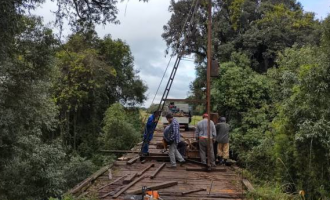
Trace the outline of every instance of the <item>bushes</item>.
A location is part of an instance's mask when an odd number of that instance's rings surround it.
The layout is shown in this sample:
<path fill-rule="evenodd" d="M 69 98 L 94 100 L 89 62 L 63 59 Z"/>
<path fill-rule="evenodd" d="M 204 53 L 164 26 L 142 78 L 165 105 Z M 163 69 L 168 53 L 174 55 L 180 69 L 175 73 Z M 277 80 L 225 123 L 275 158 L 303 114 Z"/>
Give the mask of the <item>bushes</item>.
<path fill-rule="evenodd" d="M 135 144 L 139 142 L 140 138 L 140 133 L 137 129 L 138 126 L 136 122 L 129 116 L 122 105 L 117 103 L 109 107 L 105 113 L 105 116 L 103 122 L 104 123 L 103 132 L 102 142 L 105 149 L 111 149 L 126 150 L 132 148 Z M 132 119 L 133 123 L 129 120 Z"/>

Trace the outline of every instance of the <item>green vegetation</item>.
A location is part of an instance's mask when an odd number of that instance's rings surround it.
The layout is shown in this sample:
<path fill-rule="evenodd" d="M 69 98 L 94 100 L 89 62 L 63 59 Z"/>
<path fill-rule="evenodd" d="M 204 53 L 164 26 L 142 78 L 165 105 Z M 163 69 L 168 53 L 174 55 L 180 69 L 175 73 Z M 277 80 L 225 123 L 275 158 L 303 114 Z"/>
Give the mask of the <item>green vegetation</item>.
<path fill-rule="evenodd" d="M 108 22 L 117 23 L 117 1 L 106 1 L 99 5 L 84 1 L 55 0 L 59 6 L 55 16 L 58 27 L 62 28 L 64 18 L 68 19 L 73 32 L 63 44 L 54 35 L 51 29 L 45 27 L 39 17 L 28 15 L 29 11 L 43 4 L 44 0 L 7 0 L 0 3 L 0 175 L 0 199 L 11 200 L 75 199 L 71 197 L 60 197 L 68 190 L 100 167 L 113 161 L 115 155 L 107 156 L 98 153 L 102 149 L 128 149 L 141 140 L 139 133 L 144 129 L 143 121 L 149 114 L 136 108 L 144 102 L 147 88 L 133 67 L 133 57 L 129 46 L 120 39 L 115 40 L 109 35 L 99 38 L 94 29 L 94 25 Z M 321 21 L 315 19 L 314 14 L 303 10 L 302 6 L 294 0 L 225 0 L 214 1 L 213 30 L 213 56 L 221 62 L 219 78 L 213 78 L 211 87 L 212 110 L 226 117 L 231 125 L 231 154 L 245 170 L 244 175 L 254 182 L 257 191 L 247 195 L 252 199 L 303 199 L 297 194 L 303 190 L 307 200 L 329 199 L 330 189 L 330 137 L 328 132 L 330 128 L 330 109 L 328 105 L 330 97 L 330 16 Z M 196 80 L 191 83 L 191 99 L 205 99 L 206 53 L 206 17 L 204 3 L 196 14 L 196 19 L 189 32 L 186 52 L 196 54 Z M 176 51 L 182 38 L 177 37 L 193 0 L 171 1 L 170 9 L 173 14 L 162 35 L 168 46 Z M 204 110 L 205 105 L 195 105 L 191 124 L 196 124 Z M 154 111 L 156 105 L 152 105 L 148 112 Z"/>
<path fill-rule="evenodd" d="M 1 24 L 0 37 L 1 41 L 0 52 L 0 200 L 40 200 L 54 197 L 58 198 L 75 185 L 83 180 L 93 172 L 113 160 L 113 156 L 105 156 L 99 153 L 100 148 L 115 148 L 128 149 L 141 138 L 138 134 L 142 126 L 139 111 L 135 106 L 140 104 L 146 99 L 144 94 L 147 89 L 133 68 L 133 58 L 129 46 L 120 40 L 114 40 L 109 36 L 100 39 L 90 25 L 103 21 L 113 21 L 110 16 L 116 16 L 116 11 L 110 14 L 106 13 L 111 10 L 116 10 L 115 4 L 112 0 L 103 4 L 107 9 L 100 7 L 86 11 L 78 19 L 70 17 L 70 23 L 75 30 L 63 45 L 56 39 L 51 30 L 42 24 L 42 19 L 27 14 L 29 10 L 34 8 L 45 1 L 33 0 L 10 0 L 0 3 L 0 18 Z M 62 18 L 64 13 L 71 17 L 74 4 L 69 2 L 58 0 L 63 7 L 57 14 Z M 126 131 L 118 133 L 118 126 L 124 127 Z M 119 123 L 117 118 L 126 120 Z M 102 16 L 103 12 L 103 18 L 92 18 L 96 16 Z M 119 106 L 118 102 L 127 107 Z M 114 141 L 118 143 L 113 147 Z M 119 112 L 115 115 L 116 108 Z"/>
<path fill-rule="evenodd" d="M 330 16 L 322 21 L 315 20 L 313 13 L 305 12 L 300 4 L 293 0 L 272 0 L 266 1 L 240 0 L 214 1 L 213 30 L 212 42 L 214 57 L 220 61 L 220 72 L 219 77 L 212 80 L 211 96 L 212 110 L 227 118 L 231 126 L 231 156 L 238 160 L 238 164 L 246 170 L 257 189 L 255 193 L 249 195 L 251 199 L 302 199 L 297 194 L 301 191 L 305 192 L 305 199 L 328 199 L 330 194 L 329 133 L 330 110 L 328 105 L 330 81 L 329 77 L 330 67 L 329 63 L 330 47 Z M 197 14 L 196 24 L 192 27 L 187 49 L 197 56 L 196 62 L 197 78 L 191 85 L 192 99 L 205 99 L 205 92 L 201 89 L 206 87 L 205 83 L 206 73 L 206 42 L 205 9 L 201 9 Z M 178 20 L 187 14 L 188 5 L 191 1 L 172 2 L 172 18 L 165 27 L 163 35 L 169 47 L 175 48 L 178 44 L 174 36 L 182 25 Z M 194 113 L 206 112 L 203 104 L 194 107 Z"/>

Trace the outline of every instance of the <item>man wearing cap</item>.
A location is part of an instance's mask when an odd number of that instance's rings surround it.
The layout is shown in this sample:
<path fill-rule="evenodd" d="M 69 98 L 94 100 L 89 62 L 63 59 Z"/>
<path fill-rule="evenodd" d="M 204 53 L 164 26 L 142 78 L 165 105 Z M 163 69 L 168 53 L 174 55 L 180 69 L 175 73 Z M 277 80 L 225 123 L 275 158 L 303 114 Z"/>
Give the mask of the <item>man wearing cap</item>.
<path fill-rule="evenodd" d="M 180 141 L 180 131 L 179 133 L 180 126 L 178 121 L 174 118 L 173 118 L 172 114 L 168 114 L 167 113 L 166 118 L 169 123 L 168 128 L 167 126 L 164 132 L 164 139 L 165 139 L 167 144 L 169 144 L 169 155 L 171 164 L 172 165 L 167 167 L 169 168 L 176 168 L 176 158 L 182 165 L 185 161 L 183 157 L 182 157 L 177 148 L 178 144 Z"/>
<path fill-rule="evenodd" d="M 149 154 L 149 144 L 153 137 L 153 134 L 157 125 L 158 121 L 158 120 L 160 113 L 159 111 L 155 111 L 148 119 L 145 129 L 143 138 L 142 151 L 142 155 L 144 156 L 148 156 Z"/>
<path fill-rule="evenodd" d="M 217 132 L 216 140 L 218 143 L 217 150 L 218 148 L 218 155 L 217 153 L 218 159 L 220 164 L 224 164 L 227 165 L 227 160 L 229 157 L 229 132 L 230 128 L 229 124 L 226 123 L 226 118 L 224 117 L 220 117 L 219 121 L 220 122 L 216 124 L 216 134 Z"/>
<path fill-rule="evenodd" d="M 196 139 L 199 143 L 199 150 L 202 164 L 206 164 L 206 157 L 208 138 L 208 114 L 204 114 L 203 116 L 203 120 L 199 121 L 196 127 L 196 131 L 195 133 Z M 212 141 L 214 137 L 215 139 L 216 133 L 216 131 L 215 126 L 212 120 L 210 120 L 210 138 Z M 211 162 L 212 166 L 216 166 L 215 163 L 215 157 L 213 147 L 213 141 L 210 142 Z"/>

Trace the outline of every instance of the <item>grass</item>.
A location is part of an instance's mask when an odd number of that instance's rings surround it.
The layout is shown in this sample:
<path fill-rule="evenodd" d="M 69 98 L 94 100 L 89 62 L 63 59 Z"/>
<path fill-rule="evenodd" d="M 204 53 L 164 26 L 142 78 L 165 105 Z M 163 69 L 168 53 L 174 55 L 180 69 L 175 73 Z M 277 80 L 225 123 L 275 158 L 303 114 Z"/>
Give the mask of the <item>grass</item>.
<path fill-rule="evenodd" d="M 196 115 L 197 116 L 193 116 L 191 121 L 190 124 L 191 125 L 196 126 L 194 125 L 198 125 L 197 124 L 201 119 L 202 121 L 202 116 Z"/>

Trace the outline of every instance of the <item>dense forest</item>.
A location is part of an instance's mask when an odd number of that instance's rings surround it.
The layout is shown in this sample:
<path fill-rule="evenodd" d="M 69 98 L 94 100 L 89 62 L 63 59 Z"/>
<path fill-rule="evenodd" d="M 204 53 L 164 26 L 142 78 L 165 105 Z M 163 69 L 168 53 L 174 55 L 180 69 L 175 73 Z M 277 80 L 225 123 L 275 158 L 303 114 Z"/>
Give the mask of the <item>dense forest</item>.
<path fill-rule="evenodd" d="M 330 138 L 328 133 L 330 126 L 330 110 L 328 105 L 330 93 L 330 16 L 323 20 L 316 19 L 314 13 L 304 11 L 301 4 L 293 0 L 227 0 L 214 2 L 212 42 L 213 50 L 213 58 L 220 62 L 220 77 L 212 79 L 211 98 L 212 111 L 228 118 L 231 128 L 231 156 L 238 160 L 240 166 L 244 167 L 246 176 L 253 180 L 260 188 L 260 195 L 254 199 L 290 199 L 290 196 L 278 196 L 278 191 L 293 194 L 304 191 L 306 199 L 329 199 L 330 187 Z M 206 87 L 206 34 L 207 29 L 205 8 L 200 8 L 194 23 L 186 27 L 190 38 L 185 51 L 196 55 L 196 62 L 197 79 L 191 83 L 192 99 L 205 99 L 205 92 L 201 89 Z M 170 9 L 173 13 L 171 19 L 164 27 L 163 37 L 166 41 L 169 48 L 176 48 L 181 39 L 174 36 L 181 30 L 183 17 L 188 13 L 192 0 L 172 1 Z M 204 113 L 204 105 L 195 106 L 195 113 Z"/>
<path fill-rule="evenodd" d="M 62 31 L 64 22 L 68 21 L 73 33 L 67 36 L 64 42 L 53 33 L 52 29 L 43 24 L 42 17 L 31 15 L 30 11 L 42 4 L 45 0 L 8 0 L 0 2 L 0 200 L 41 200 L 51 198 L 60 198 L 69 189 L 99 168 L 112 162 L 115 157 L 99 154 L 100 149 L 128 149 L 141 140 L 141 123 L 139 107 L 146 99 L 145 93 L 148 88 L 134 69 L 134 59 L 129 46 L 120 39 L 112 39 L 110 34 L 100 39 L 94 29 L 96 24 L 118 23 L 116 1 L 101 0 L 83 1 L 56 0 L 58 7 L 55 24 Z M 318 21 L 313 13 L 305 12 L 300 4 L 294 0 L 214 0 L 212 36 L 213 56 L 220 64 L 220 77 L 212 79 L 212 111 L 227 117 L 231 127 L 231 155 L 244 170 L 244 175 L 253 181 L 257 189 L 254 199 L 300 199 L 296 193 L 304 191 L 306 199 L 328 199 L 330 191 L 330 109 L 328 105 L 330 94 L 330 17 Z M 193 24 L 186 25 L 189 40 L 185 47 L 187 54 L 194 54 L 197 78 L 191 84 L 192 99 L 203 99 L 206 73 L 206 5 L 202 1 Z M 194 0 L 171 1 L 169 11 L 173 14 L 164 28 L 163 37 L 170 51 L 176 53 L 184 21 Z M 205 112 L 203 104 L 194 107 L 196 114 Z"/>
<path fill-rule="evenodd" d="M 113 1 L 103 1 L 102 7 L 95 3 L 88 5 L 93 8 L 89 13 L 84 9 L 87 5 L 80 5 L 76 7 L 66 1 L 57 1 L 61 6 L 57 12 L 57 20 L 60 26 L 63 17 L 68 17 L 73 31 L 67 38 L 65 44 L 55 37 L 51 29 L 43 25 L 41 17 L 29 15 L 29 11 L 44 2 L 36 0 L 10 0 L 0 2 L 0 38 L 1 42 L 0 49 L 0 179 L 0 199 L 4 200 L 45 199 L 52 197 L 59 197 L 94 171 L 111 162 L 112 157 L 99 154 L 101 148 L 128 149 L 140 140 L 141 121 L 139 111 L 135 107 L 144 101 L 147 87 L 140 79 L 132 64 L 134 60 L 129 47 L 124 41 L 112 39 L 110 35 L 103 38 L 99 38 L 93 28 L 95 24 L 104 22 L 113 22 L 117 11 Z M 77 7 L 80 16 L 75 19 L 76 13 L 67 12 Z"/>

